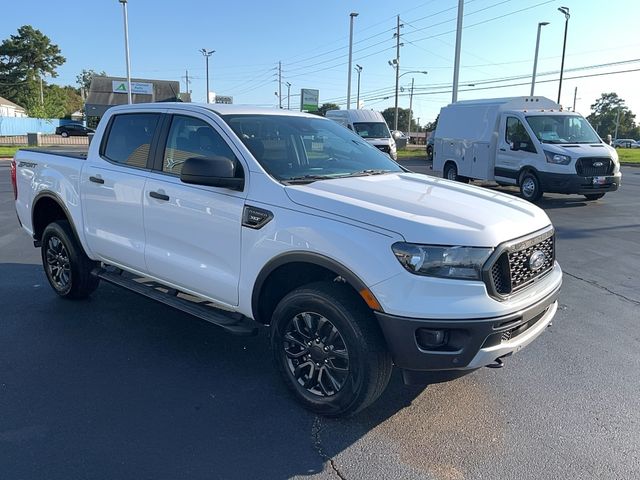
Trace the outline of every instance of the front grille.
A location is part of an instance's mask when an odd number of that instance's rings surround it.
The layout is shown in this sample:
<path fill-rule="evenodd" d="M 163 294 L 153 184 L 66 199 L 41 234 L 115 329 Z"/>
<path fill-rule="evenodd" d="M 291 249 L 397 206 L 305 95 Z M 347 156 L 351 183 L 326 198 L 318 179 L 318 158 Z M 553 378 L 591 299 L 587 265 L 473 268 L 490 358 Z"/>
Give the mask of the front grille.
<path fill-rule="evenodd" d="M 607 157 L 588 157 L 586 158 L 579 158 L 576 162 L 576 171 L 578 175 L 585 176 L 601 176 L 612 175 L 614 166 L 611 159 Z"/>
<path fill-rule="evenodd" d="M 485 277 L 489 290 L 499 297 L 503 297 L 515 293 L 549 272 L 553 268 L 555 257 L 554 233 L 550 230 L 548 233 L 530 240 L 516 243 L 507 248 L 494 260 Z M 533 255 L 539 252 L 545 255 L 541 264 L 534 269 L 531 264 Z"/>
<path fill-rule="evenodd" d="M 390 147 L 386 145 L 375 145 L 375 147 L 384 152 L 388 154 L 389 152 L 390 154 Z"/>

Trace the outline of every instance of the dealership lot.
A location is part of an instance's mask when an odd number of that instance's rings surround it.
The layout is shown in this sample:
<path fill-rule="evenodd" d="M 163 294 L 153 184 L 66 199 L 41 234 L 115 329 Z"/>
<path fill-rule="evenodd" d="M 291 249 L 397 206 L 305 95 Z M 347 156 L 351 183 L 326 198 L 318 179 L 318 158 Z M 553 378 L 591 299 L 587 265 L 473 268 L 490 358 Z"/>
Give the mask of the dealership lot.
<path fill-rule="evenodd" d="M 37 251 L 19 228 L 13 209 L 8 164 L 0 161 L 0 406 L 0 463 L 3 478 L 340 478 L 638 478 L 640 474 L 640 256 L 637 251 L 640 238 L 640 168 L 623 168 L 623 188 L 594 203 L 577 196 L 548 195 L 540 204 L 556 224 L 559 260 L 565 272 L 560 310 L 552 327 L 532 345 L 509 360 L 503 370 L 483 369 L 456 381 L 420 389 L 403 387 L 398 374 L 381 400 L 358 417 L 333 421 L 307 414 L 291 399 L 273 369 L 265 333 L 249 338 L 229 336 L 214 327 L 115 287 L 104 284 L 88 302 L 69 302 L 58 299 L 46 283 Z M 428 172 L 421 160 L 406 160 L 406 167 Z"/>

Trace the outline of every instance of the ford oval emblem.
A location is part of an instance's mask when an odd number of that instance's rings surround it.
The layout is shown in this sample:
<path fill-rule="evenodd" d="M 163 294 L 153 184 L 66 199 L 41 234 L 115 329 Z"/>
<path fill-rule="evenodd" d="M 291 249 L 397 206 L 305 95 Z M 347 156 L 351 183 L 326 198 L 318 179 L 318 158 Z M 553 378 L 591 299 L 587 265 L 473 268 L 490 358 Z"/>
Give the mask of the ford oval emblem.
<path fill-rule="evenodd" d="M 603 162 L 597 161 L 592 163 L 593 167 L 602 167 L 604 165 Z"/>
<path fill-rule="evenodd" d="M 529 258 L 529 267 L 533 272 L 543 267 L 546 261 L 546 257 L 545 253 L 537 249 Z"/>

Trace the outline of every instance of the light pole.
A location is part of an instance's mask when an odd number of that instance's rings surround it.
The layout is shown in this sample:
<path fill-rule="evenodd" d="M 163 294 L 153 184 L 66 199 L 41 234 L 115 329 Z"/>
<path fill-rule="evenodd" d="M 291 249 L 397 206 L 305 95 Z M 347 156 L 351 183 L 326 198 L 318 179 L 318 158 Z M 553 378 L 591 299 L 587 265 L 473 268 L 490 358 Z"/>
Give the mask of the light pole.
<path fill-rule="evenodd" d="M 215 54 L 215 50 L 211 50 L 209 51 L 204 48 L 203 48 L 199 50 L 203 55 L 205 57 L 206 67 L 206 103 L 210 103 L 209 100 L 209 58 L 214 52 Z"/>
<path fill-rule="evenodd" d="M 456 36 L 453 79 L 452 94 L 452 103 L 455 103 L 457 100 L 459 76 L 460 64 L 461 42 L 464 4 L 464 0 L 458 0 L 457 26 L 456 31 Z"/>
<path fill-rule="evenodd" d="M 357 97 L 356 108 L 359 109 L 360 107 L 359 99 L 360 93 L 360 78 L 363 67 L 357 64 L 356 65 L 355 69 L 358 75 L 357 88 Z"/>
<path fill-rule="evenodd" d="M 287 87 L 287 109 L 290 110 L 290 87 L 293 85 L 289 82 L 285 82 L 285 83 Z"/>
<path fill-rule="evenodd" d="M 535 81 L 536 77 L 537 66 L 539 47 L 541 31 L 541 27 L 549 24 L 549 22 L 541 22 L 538 23 L 536 44 L 534 58 L 534 63 L 533 67 L 532 80 L 530 96 L 533 96 L 534 94 Z"/>
<path fill-rule="evenodd" d="M 412 77 L 412 82 L 410 95 L 409 118 L 409 123 L 408 130 L 410 129 L 411 115 L 412 104 L 413 90 L 414 84 L 414 80 Z M 413 73 L 428 74 L 428 72 L 426 71 L 409 71 L 398 75 L 398 79 L 407 74 Z M 397 121 L 398 114 L 396 109 L 396 113 L 395 126 L 394 130 L 397 130 L 397 125 L 398 119 Z M 397 97 L 397 91 L 396 93 L 396 99 Z M 396 100 L 396 104 L 397 106 L 397 102 Z"/>
<path fill-rule="evenodd" d="M 132 103 L 131 81 L 130 68 L 130 54 L 129 50 L 128 29 L 128 21 L 127 0 L 119 0 L 123 7 L 124 28 L 125 44 L 126 67 L 127 81 L 127 88 L 128 104 Z"/>
<path fill-rule="evenodd" d="M 567 35 L 568 23 L 570 17 L 569 8 L 564 6 L 557 9 L 565 16 L 565 25 L 563 46 L 562 55 L 560 75 L 558 95 L 557 103 L 559 104 L 560 100 L 562 85 L 563 74 L 565 55 Z"/>
<path fill-rule="evenodd" d="M 353 35 L 353 28 L 354 18 L 358 16 L 358 13 L 352 12 L 350 15 L 350 31 L 349 44 L 348 67 L 348 74 L 347 97 L 347 109 L 350 109 L 351 95 L 351 81 L 352 59 Z"/>

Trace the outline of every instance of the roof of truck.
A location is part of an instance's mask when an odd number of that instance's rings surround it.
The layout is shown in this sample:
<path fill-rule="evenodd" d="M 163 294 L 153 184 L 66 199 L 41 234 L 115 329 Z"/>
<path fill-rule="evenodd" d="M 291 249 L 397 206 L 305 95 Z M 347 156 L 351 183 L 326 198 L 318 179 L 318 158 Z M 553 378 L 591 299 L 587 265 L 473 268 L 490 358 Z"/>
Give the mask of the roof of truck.
<path fill-rule="evenodd" d="M 491 106 L 495 106 L 502 110 L 546 109 L 558 109 L 562 108 L 559 104 L 545 97 L 526 97 L 508 97 L 489 99 L 468 100 L 452 103 L 447 107 L 468 107 L 481 106 L 486 107 Z"/>
<path fill-rule="evenodd" d="M 214 112 L 219 115 L 242 114 L 259 114 L 266 115 L 271 114 L 293 116 L 310 116 L 316 118 L 320 118 L 316 115 L 313 115 L 297 111 L 273 108 L 258 107 L 250 105 L 211 104 L 202 103 L 180 102 L 159 102 L 155 103 L 138 103 L 113 107 L 109 112 L 146 109 L 161 110 L 169 108 L 176 108 L 188 110 L 206 109 Z"/>

